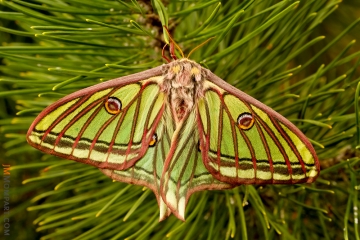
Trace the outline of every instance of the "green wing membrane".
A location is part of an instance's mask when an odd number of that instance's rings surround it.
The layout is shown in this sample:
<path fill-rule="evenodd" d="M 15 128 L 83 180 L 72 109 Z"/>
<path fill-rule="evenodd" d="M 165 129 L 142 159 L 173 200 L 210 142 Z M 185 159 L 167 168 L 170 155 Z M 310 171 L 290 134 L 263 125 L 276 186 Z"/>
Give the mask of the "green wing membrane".
<path fill-rule="evenodd" d="M 306 137 L 292 124 L 273 110 L 263 104 L 239 91 L 237 95 L 230 93 L 214 84 L 208 82 L 204 97 L 198 104 L 198 115 L 200 119 L 201 138 L 201 145 L 205 166 L 219 180 L 233 185 L 263 183 L 289 183 L 312 182 L 317 176 L 319 172 L 319 165 L 315 152 Z M 241 127 L 237 120 L 246 114 L 249 122 L 244 122 L 248 126 Z"/>
<path fill-rule="evenodd" d="M 166 129 L 162 120 L 156 128 L 157 141 L 154 147 L 149 147 L 146 153 L 136 164 L 129 168 L 125 170 L 120 170 L 100 169 L 103 173 L 115 180 L 132 184 L 140 185 L 145 186 L 151 189 L 154 193 L 156 195 L 160 211 L 160 221 L 164 219 L 171 214 L 171 210 L 167 206 L 163 200 L 161 196 L 160 184 L 163 167 L 167 154 L 170 151 L 171 137 L 174 131 L 170 124 Z"/>
<path fill-rule="evenodd" d="M 209 189 L 224 189 L 233 187 L 230 184 L 219 181 L 207 170 L 203 162 L 198 144 L 199 140 L 199 132 L 196 123 L 196 114 L 194 110 L 184 120 L 174 133 L 171 142 L 169 153 L 165 161 L 160 188 L 163 199 L 169 207 L 174 215 L 180 219 L 184 220 L 186 205 L 191 194 L 198 191 Z"/>
<path fill-rule="evenodd" d="M 27 137 L 29 144 L 47 153 L 93 165 L 101 168 L 118 169 L 125 169 L 131 166 L 145 154 L 164 108 L 164 101 L 165 95 L 160 91 L 157 81 L 162 77 L 154 77 L 149 79 L 124 85 L 102 88 L 98 86 L 72 94 L 47 108 L 38 117 L 30 128 Z M 110 99 L 116 99 L 119 108 L 117 112 L 110 112 L 104 104 Z"/>
<path fill-rule="evenodd" d="M 157 141 L 154 147 L 149 147 L 145 155 L 133 166 L 125 170 L 115 170 L 101 169 L 101 171 L 115 180 L 145 186 L 151 189 L 155 194 L 157 198 L 160 210 L 160 220 L 162 220 L 172 213 L 180 219 L 184 220 L 186 205 L 191 194 L 197 191 L 209 189 L 222 189 L 233 187 L 229 184 L 218 181 L 206 168 L 203 163 L 200 150 L 198 148 L 198 130 L 196 124 L 196 116 L 195 111 L 191 112 L 183 122 L 181 126 L 178 126 L 176 132 L 174 121 L 166 116 L 172 116 L 168 105 L 166 111 L 156 129 Z"/>

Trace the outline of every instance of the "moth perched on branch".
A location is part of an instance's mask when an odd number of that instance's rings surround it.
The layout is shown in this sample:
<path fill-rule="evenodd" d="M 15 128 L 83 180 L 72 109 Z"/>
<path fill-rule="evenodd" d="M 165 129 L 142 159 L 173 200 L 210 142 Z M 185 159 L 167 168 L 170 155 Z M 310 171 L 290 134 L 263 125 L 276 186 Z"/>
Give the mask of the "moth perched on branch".
<path fill-rule="evenodd" d="M 82 90 L 69 95 L 45 109 L 35 120 L 28 131 L 27 139 L 32 146 L 50 154 L 96 166 L 105 174 L 116 180 L 145 186 L 151 189 L 156 195 L 160 209 L 160 220 L 164 219 L 172 213 L 181 220 L 185 220 L 185 208 L 191 193 L 208 189 L 227 189 L 243 184 L 289 184 L 314 182 L 320 171 L 320 166 L 314 149 L 305 136 L 288 120 L 262 103 L 233 87 L 197 63 L 186 58 L 182 58 L 143 72 L 111 80 Z M 171 56 L 175 57 L 172 46 Z"/>

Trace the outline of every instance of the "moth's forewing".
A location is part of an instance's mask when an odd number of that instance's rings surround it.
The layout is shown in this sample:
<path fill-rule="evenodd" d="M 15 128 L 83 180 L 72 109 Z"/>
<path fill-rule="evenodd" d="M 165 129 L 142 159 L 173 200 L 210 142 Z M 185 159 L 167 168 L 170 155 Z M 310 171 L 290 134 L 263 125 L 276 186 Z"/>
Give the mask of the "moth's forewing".
<path fill-rule="evenodd" d="M 27 140 L 30 145 L 44 152 L 64 158 L 86 163 L 97 167 L 117 170 L 129 168 L 144 155 L 164 109 L 164 95 L 160 93 L 160 88 L 156 81 L 162 76 L 162 66 L 145 71 L 115 79 L 86 88 L 64 97 L 48 107 L 34 120 L 27 133 Z M 111 98 L 119 102 L 115 105 L 105 104 Z M 122 107 L 120 109 L 110 110 L 106 108 Z"/>
<path fill-rule="evenodd" d="M 228 84 L 208 70 L 205 86 L 204 99 L 199 102 L 198 113 L 199 119 L 198 124 L 202 134 L 200 138 L 203 159 L 206 167 L 218 180 L 235 185 L 244 184 L 289 183 L 314 182 L 320 171 L 320 165 L 314 149 L 310 142 L 302 132 L 288 120 L 272 109 L 241 91 Z"/>

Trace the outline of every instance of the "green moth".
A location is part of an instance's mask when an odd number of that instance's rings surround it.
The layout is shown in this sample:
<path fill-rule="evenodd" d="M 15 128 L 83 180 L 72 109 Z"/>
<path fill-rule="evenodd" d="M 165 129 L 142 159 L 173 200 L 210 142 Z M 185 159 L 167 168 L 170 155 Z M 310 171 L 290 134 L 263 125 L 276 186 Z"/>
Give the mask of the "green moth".
<path fill-rule="evenodd" d="M 160 210 L 160 220 L 164 219 L 172 213 L 183 221 L 185 217 L 185 209 L 190 195 L 197 191 L 227 189 L 243 184 L 289 184 L 314 182 L 320 171 L 320 166 L 314 148 L 301 131 L 285 118 L 267 106 L 223 81 L 209 70 L 186 58 L 182 58 L 149 70 L 112 80 L 78 91 L 59 100 L 45 109 L 33 122 L 27 134 L 27 140 L 30 145 L 46 153 L 92 165 L 114 180 L 145 186 L 151 189 L 156 196 Z"/>

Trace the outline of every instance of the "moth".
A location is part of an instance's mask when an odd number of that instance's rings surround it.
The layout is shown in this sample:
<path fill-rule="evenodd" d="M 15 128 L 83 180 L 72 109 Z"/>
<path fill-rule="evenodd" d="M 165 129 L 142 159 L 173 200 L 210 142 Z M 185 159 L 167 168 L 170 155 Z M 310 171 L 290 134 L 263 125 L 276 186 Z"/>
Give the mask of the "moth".
<path fill-rule="evenodd" d="M 310 183 L 314 181 L 320 172 L 320 165 L 313 146 L 300 130 L 284 117 L 267 106 L 225 82 L 209 70 L 187 58 L 182 58 L 146 71 L 118 78 L 72 93 L 49 106 L 39 114 L 28 130 L 27 140 L 30 145 L 46 153 L 92 165 L 114 180 L 144 186 L 151 189 L 155 194 L 160 210 L 160 220 L 164 219 L 172 213 L 181 220 L 185 220 L 185 209 L 190 196 L 196 191 L 228 189 L 243 184 L 285 184 Z"/>

